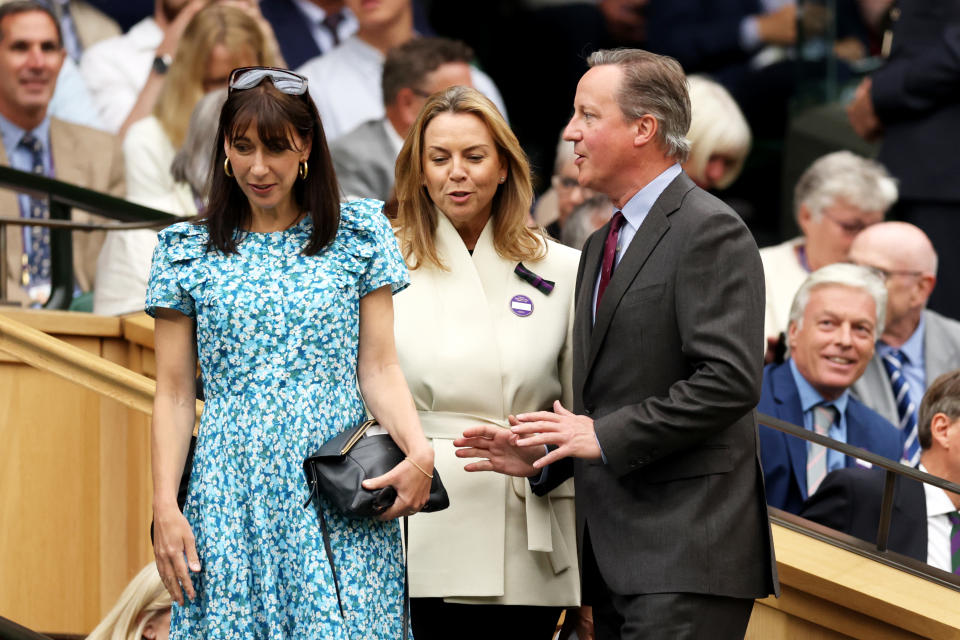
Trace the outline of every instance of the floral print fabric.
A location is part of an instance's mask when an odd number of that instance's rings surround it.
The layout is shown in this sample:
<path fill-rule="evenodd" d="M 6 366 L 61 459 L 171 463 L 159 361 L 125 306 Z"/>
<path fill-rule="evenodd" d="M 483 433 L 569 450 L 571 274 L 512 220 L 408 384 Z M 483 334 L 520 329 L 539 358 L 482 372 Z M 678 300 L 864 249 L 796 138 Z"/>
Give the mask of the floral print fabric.
<path fill-rule="evenodd" d="M 378 638 L 394 640 L 402 636 L 403 558 L 397 521 L 349 520 L 324 505 L 345 611 L 342 617 L 314 506 L 302 506 L 309 493 L 302 469 L 303 459 L 326 441 L 364 418 L 364 408 L 356 383 L 359 298 L 386 284 L 395 292 L 409 284 L 408 273 L 379 201 L 365 200 L 342 204 L 340 226 L 334 242 L 314 257 L 300 254 L 313 224 L 308 216 L 289 230 L 270 233 L 240 232 L 237 255 L 208 251 L 206 227 L 185 222 L 173 225 L 160 232 L 147 291 L 146 311 L 152 315 L 157 307 L 172 308 L 196 319 L 199 360 L 207 395 L 184 513 L 195 535 L 202 570 L 193 577 L 198 597 L 172 609 L 171 638 L 306 638 L 343 639 Z"/>

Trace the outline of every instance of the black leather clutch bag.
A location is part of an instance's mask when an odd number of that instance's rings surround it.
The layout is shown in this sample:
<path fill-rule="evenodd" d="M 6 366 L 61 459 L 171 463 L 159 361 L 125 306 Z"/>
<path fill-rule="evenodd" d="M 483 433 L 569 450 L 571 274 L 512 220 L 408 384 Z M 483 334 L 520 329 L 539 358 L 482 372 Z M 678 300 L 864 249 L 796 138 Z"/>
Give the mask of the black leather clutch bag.
<path fill-rule="evenodd" d="M 303 467 L 311 492 L 306 504 L 310 503 L 318 494 L 327 497 L 346 517 L 357 518 L 376 517 L 390 508 L 398 496 L 395 488 L 391 486 L 372 491 L 363 488 L 361 484 L 364 480 L 382 475 L 404 460 L 405 455 L 388 434 L 365 435 L 369 428 L 377 423 L 373 420 L 369 420 L 352 429 L 349 429 L 328 441 L 304 461 Z M 449 499 L 438 474 L 434 469 L 429 500 L 421 511 L 428 512 L 438 511 L 449 507 Z"/>

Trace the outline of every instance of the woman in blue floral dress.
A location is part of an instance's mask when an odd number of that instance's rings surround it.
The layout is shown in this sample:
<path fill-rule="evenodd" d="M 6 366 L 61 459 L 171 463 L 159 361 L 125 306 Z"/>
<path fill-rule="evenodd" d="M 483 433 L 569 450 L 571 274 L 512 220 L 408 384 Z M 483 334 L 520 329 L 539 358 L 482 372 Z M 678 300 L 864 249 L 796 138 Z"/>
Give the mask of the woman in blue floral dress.
<path fill-rule="evenodd" d="M 393 346 L 392 294 L 408 284 L 408 274 L 379 202 L 367 200 L 340 205 L 332 165 L 317 111 L 306 91 L 306 80 L 287 71 L 253 68 L 234 71 L 220 121 L 210 204 L 202 223 L 178 223 L 159 233 L 145 307 L 156 319 L 157 388 L 153 424 L 155 551 L 159 573 L 174 600 L 171 638 L 265 638 L 396 639 L 402 636 L 403 558 L 396 516 L 417 512 L 428 498 L 434 454 L 423 434 Z M 343 602 L 342 616 L 315 509 L 302 507 L 308 492 L 301 464 L 321 444 L 364 418 L 364 402 L 409 458 L 367 487 L 394 485 L 399 498 L 381 520 L 349 520 L 324 505 Z M 186 505 L 181 515 L 175 499 L 194 421 L 196 352 L 207 393 Z"/>

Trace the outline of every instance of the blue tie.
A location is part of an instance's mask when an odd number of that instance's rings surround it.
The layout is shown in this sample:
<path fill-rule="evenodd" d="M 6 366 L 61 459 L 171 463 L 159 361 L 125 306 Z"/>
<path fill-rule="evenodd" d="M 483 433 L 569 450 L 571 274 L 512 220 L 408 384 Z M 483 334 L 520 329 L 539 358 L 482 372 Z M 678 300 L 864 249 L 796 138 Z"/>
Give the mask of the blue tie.
<path fill-rule="evenodd" d="M 49 282 L 51 277 L 50 237 L 48 228 L 37 226 L 28 226 L 29 246 L 25 246 L 22 258 L 21 284 L 25 287 L 36 284 Z M 20 141 L 19 146 L 28 150 L 32 156 L 32 172 L 37 174 L 44 175 L 43 154 L 43 144 L 41 140 L 28 131 Z M 29 209 L 21 212 L 21 217 L 35 219 L 45 219 L 49 217 L 48 202 L 43 198 L 29 197 Z"/>
<path fill-rule="evenodd" d="M 895 400 L 897 405 L 898 421 L 898 427 L 905 435 L 903 455 L 903 463 L 914 467 L 919 462 L 920 452 L 917 430 L 917 417 L 916 408 L 910 397 L 910 388 L 903 371 L 903 365 L 906 360 L 905 354 L 898 350 L 894 350 L 882 357 L 883 362 L 890 379 Z"/>

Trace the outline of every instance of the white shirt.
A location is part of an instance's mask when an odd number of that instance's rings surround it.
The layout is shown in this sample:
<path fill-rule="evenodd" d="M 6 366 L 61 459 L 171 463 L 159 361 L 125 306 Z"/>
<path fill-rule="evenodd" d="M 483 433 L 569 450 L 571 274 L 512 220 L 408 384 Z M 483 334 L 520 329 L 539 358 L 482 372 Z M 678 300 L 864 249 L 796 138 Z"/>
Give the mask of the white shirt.
<path fill-rule="evenodd" d="M 329 51 L 334 47 L 333 35 L 330 30 L 322 24 L 327 15 L 326 11 L 310 0 L 293 0 L 299 10 L 308 19 L 311 35 L 322 53 Z M 358 23 L 355 17 L 349 9 L 343 8 L 342 13 L 343 17 L 336 29 L 338 35 L 341 42 L 353 35 L 358 30 Z"/>
<path fill-rule="evenodd" d="M 198 212 L 189 184 L 175 182 L 170 172 L 170 167 L 176 151 L 156 117 L 150 116 L 131 124 L 123 143 L 127 197 L 132 202 L 181 216 L 192 216 Z M 93 305 L 94 312 L 101 315 L 118 315 L 142 310 L 148 282 L 153 251 L 157 243 L 157 231 L 153 229 L 108 231 L 98 258 Z"/>
<path fill-rule="evenodd" d="M 385 114 L 381 86 L 381 79 L 384 57 L 381 52 L 354 35 L 332 50 L 305 63 L 296 71 L 307 77 L 310 94 L 318 108 L 326 137 L 329 142 L 352 130 L 363 122 L 382 118 Z M 482 71 L 471 67 L 473 86 L 489 98 L 506 118 L 506 110 L 501 96 L 492 80 Z"/>
<path fill-rule="evenodd" d="M 104 40 L 87 49 L 81 58 L 80 67 L 81 73 L 95 104 L 104 129 L 116 133 L 132 109 L 149 76 L 156 50 L 165 35 L 151 16 L 135 24 L 126 34 Z"/>
<path fill-rule="evenodd" d="M 926 506 L 928 531 L 927 564 L 948 572 L 952 572 L 952 564 L 950 551 L 952 527 L 947 514 L 958 510 L 945 492 L 939 488 L 925 483 L 924 488 Z M 929 473 L 921 463 L 918 470 Z"/>

